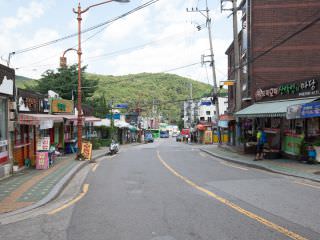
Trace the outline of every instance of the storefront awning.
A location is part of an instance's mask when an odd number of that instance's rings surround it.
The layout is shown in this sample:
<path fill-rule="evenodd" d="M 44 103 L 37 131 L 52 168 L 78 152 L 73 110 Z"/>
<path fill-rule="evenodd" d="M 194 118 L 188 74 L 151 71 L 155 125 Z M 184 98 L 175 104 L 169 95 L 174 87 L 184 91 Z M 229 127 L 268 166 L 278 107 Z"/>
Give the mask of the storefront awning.
<path fill-rule="evenodd" d="M 21 112 L 18 116 L 18 120 L 17 123 L 21 125 L 39 125 L 43 122 L 49 121 L 58 122 L 63 122 L 63 118 L 59 115 L 43 114 L 21 114 Z"/>
<path fill-rule="evenodd" d="M 243 118 L 246 117 L 248 118 L 253 117 L 285 117 L 287 112 L 287 108 L 290 106 L 295 105 L 308 103 L 316 100 L 318 98 L 307 98 L 303 99 L 299 99 L 282 101 L 264 102 L 260 103 L 256 103 L 234 114 L 237 117 Z"/>

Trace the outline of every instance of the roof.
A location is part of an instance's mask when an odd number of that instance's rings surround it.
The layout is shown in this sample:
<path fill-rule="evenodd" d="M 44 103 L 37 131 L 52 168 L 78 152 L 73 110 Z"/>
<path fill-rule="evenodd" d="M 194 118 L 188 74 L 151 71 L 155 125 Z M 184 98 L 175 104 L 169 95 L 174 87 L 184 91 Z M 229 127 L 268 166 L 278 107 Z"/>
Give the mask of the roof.
<path fill-rule="evenodd" d="M 51 120 L 54 122 L 63 122 L 63 118 L 62 117 L 58 115 L 44 114 L 27 114 L 21 113 L 18 115 L 18 119 L 17 123 L 21 125 L 40 125 L 41 120 L 42 121 L 46 121 Z"/>
<path fill-rule="evenodd" d="M 304 99 L 300 99 L 281 101 L 264 102 L 260 103 L 256 103 L 234 114 L 237 117 L 285 117 L 287 112 L 287 108 L 290 106 L 295 105 L 308 103 L 313 101 L 317 99 L 318 98 L 306 98 Z"/>

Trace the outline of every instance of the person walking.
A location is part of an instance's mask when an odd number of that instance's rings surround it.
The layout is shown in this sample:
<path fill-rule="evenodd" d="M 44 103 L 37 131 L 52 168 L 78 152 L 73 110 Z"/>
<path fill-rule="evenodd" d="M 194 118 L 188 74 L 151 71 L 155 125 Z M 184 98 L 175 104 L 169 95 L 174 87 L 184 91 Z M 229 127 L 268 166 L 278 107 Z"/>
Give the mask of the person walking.
<path fill-rule="evenodd" d="M 264 145 L 266 142 L 266 134 L 262 128 L 258 128 L 257 137 L 257 143 L 256 152 L 256 156 L 254 160 L 254 161 L 263 160 L 263 153 Z"/>

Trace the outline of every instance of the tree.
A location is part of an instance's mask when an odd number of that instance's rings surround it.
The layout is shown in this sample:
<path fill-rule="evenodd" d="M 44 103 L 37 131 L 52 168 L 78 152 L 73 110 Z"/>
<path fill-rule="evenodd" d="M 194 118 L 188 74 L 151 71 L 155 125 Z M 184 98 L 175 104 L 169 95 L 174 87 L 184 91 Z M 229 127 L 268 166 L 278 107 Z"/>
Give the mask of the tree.
<path fill-rule="evenodd" d="M 37 84 L 33 89 L 39 92 L 45 94 L 50 90 L 57 92 L 62 98 L 67 99 L 72 99 L 72 94 L 74 94 L 75 101 L 77 96 L 78 78 L 78 68 L 76 64 L 65 68 L 58 68 L 57 71 L 52 70 L 48 70 L 42 74 L 41 80 L 40 78 Z M 81 83 L 82 87 L 82 98 L 84 103 L 88 101 L 93 95 L 96 89 L 97 89 L 98 81 L 97 79 L 87 79 L 85 74 L 86 66 L 81 69 L 82 75 Z"/>

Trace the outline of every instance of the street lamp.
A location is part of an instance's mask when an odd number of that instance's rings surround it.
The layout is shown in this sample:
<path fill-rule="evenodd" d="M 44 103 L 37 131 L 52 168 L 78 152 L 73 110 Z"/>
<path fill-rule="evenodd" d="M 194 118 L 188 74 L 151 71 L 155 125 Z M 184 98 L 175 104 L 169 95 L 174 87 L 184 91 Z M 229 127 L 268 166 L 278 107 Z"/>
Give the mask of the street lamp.
<path fill-rule="evenodd" d="M 78 56 L 78 107 L 77 105 L 78 111 L 78 118 L 77 122 L 78 132 L 78 153 L 82 152 L 81 151 L 82 141 L 82 116 L 81 95 L 81 57 L 82 53 L 81 46 L 81 29 L 82 13 L 83 13 L 87 12 L 90 8 L 105 4 L 111 2 L 115 2 L 126 3 L 130 1 L 131 0 L 110 0 L 106 1 L 89 6 L 83 10 L 82 9 L 79 1 L 77 10 L 73 9 L 73 13 L 77 14 L 78 26 L 78 48 L 77 52 Z"/>

